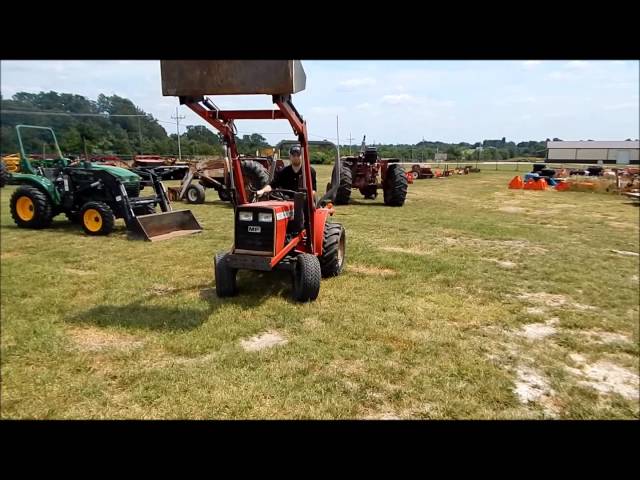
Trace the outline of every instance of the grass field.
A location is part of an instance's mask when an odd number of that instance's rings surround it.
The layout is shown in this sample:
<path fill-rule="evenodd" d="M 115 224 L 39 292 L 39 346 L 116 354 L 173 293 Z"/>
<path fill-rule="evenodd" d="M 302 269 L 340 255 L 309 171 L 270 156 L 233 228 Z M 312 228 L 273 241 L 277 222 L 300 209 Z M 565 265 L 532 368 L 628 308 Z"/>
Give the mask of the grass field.
<path fill-rule="evenodd" d="M 286 274 L 239 273 L 240 296 L 222 301 L 216 298 L 212 270 L 213 253 L 230 248 L 232 241 L 232 210 L 209 190 L 206 203 L 191 208 L 206 230 L 202 234 L 156 243 L 127 240 L 121 219 L 114 235 L 92 239 L 60 217 L 49 230 L 32 231 L 15 228 L 7 204 L 14 186 L 1 189 L 1 418 L 348 418 L 483 419 L 542 418 L 638 418 L 639 320 L 639 209 L 617 196 L 596 193 L 513 191 L 505 188 L 514 171 L 488 171 L 438 180 L 419 180 L 412 184 L 404 208 L 384 208 L 381 199 L 367 202 L 354 190 L 351 205 L 338 208 L 335 217 L 347 230 L 347 266 L 344 275 L 323 281 L 317 302 L 299 305 L 290 300 L 290 281 Z M 331 168 L 320 165 L 318 185 L 326 185 Z"/>

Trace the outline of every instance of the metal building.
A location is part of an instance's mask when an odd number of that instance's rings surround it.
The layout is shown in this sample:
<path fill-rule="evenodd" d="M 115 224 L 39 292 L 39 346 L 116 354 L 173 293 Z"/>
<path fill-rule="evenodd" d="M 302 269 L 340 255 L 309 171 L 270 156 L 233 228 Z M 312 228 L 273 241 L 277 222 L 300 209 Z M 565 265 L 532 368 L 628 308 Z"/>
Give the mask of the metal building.
<path fill-rule="evenodd" d="M 620 164 L 622 165 L 639 163 L 640 141 L 547 141 L 546 162 L 551 163 L 607 164 Z"/>

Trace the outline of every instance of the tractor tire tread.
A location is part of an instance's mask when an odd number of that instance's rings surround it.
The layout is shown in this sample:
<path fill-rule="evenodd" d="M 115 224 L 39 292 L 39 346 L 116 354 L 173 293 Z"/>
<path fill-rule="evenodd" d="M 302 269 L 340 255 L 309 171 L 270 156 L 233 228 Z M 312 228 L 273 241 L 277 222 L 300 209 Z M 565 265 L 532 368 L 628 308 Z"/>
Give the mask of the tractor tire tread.
<path fill-rule="evenodd" d="M 30 185 L 23 185 L 16 189 L 10 198 L 10 205 L 11 215 L 18 227 L 26 228 L 41 229 L 49 227 L 53 219 L 53 210 L 51 202 L 47 194 L 38 188 Z M 17 213 L 16 207 L 17 199 L 25 195 L 30 198 L 34 205 L 35 214 L 33 219 L 26 221 L 22 220 Z"/>
<path fill-rule="evenodd" d="M 341 224 L 325 222 L 322 254 L 319 258 L 322 276 L 324 278 L 340 275 L 344 267 L 344 251 L 341 264 L 338 260 L 338 254 L 341 237 L 346 243 L 346 237 L 344 228 Z"/>

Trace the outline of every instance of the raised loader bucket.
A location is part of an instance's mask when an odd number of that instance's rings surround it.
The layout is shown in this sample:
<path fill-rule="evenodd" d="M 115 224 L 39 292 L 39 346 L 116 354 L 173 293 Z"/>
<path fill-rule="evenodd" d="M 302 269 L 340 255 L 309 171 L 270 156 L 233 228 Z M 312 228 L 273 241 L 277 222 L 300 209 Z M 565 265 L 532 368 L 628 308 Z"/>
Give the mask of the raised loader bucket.
<path fill-rule="evenodd" d="M 135 217 L 138 233 L 142 235 L 145 239 L 153 242 L 201 232 L 203 229 L 190 210 L 180 210 L 139 216 Z"/>
<path fill-rule="evenodd" d="M 270 94 L 275 95 L 293 94 L 305 89 L 306 83 L 306 76 L 300 61 L 290 60 L 254 60 L 250 61 L 240 60 L 161 60 L 162 92 L 164 96 L 232 95 Z"/>

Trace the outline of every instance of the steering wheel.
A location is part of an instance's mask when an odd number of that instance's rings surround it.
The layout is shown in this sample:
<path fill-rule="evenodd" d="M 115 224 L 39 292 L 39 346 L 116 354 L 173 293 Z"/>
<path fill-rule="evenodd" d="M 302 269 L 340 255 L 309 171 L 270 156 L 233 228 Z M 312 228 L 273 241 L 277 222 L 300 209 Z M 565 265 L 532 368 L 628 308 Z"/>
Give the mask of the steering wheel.
<path fill-rule="evenodd" d="M 269 198 L 276 200 L 289 201 L 293 199 L 293 196 L 298 192 L 294 191 L 285 189 L 273 189 L 269 194 Z"/>

